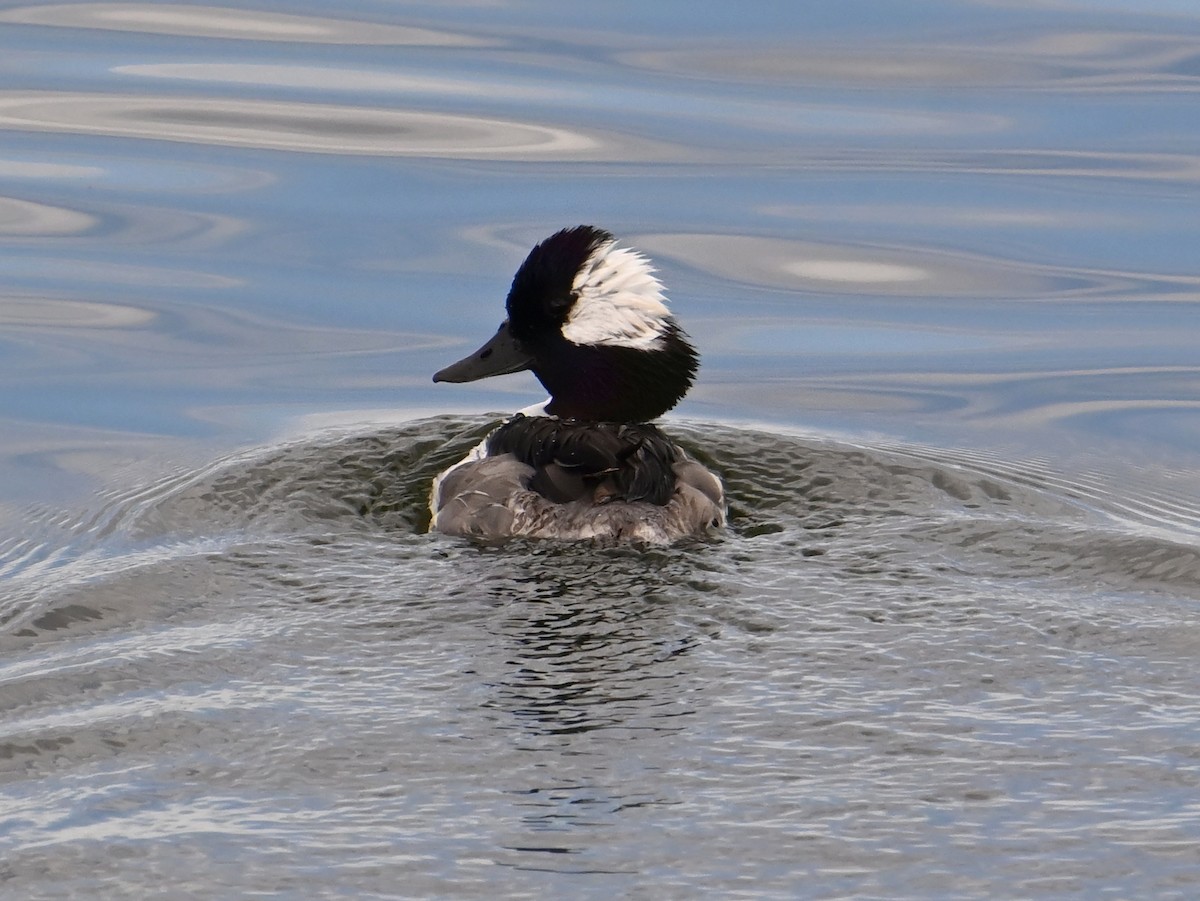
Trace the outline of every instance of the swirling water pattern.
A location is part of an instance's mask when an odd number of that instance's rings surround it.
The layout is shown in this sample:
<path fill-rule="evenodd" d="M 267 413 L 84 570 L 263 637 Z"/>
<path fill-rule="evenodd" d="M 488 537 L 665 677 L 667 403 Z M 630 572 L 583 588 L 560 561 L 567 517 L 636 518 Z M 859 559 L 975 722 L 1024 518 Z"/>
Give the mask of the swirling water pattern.
<path fill-rule="evenodd" d="M 1012 897 L 1192 897 L 1199 887 L 1200 516 L 1196 125 L 1200 20 L 1166 1 L 1129 9 L 960 4 L 953 22 L 939 5 L 866 3 L 754 14 L 700 5 L 445 4 L 418 10 L 286 3 L 260 9 L 132 2 L 11 5 L 0 11 L 0 376 L 0 849 L 0 887 L 14 897 Z M 652 254 L 705 361 L 699 385 L 667 428 L 726 477 L 731 528 L 717 539 L 655 550 L 529 543 L 483 546 L 426 534 L 429 479 L 495 424 L 493 416 L 433 412 L 517 408 L 541 397 L 530 378 L 434 389 L 428 375 L 495 327 L 510 272 L 534 239 L 576 221 L 596 221 Z"/>
<path fill-rule="evenodd" d="M 1139 882 L 1144 854 L 1155 859 L 1154 881 L 1186 880 L 1192 870 L 1194 809 L 1181 792 L 1195 764 L 1197 634 L 1188 617 L 1200 587 L 1200 549 L 1140 533 L 1088 491 L 1030 468 L 982 458 L 950 463 L 915 449 L 882 449 L 708 426 L 674 430 L 727 475 L 734 513 L 729 536 L 660 552 L 541 544 L 478 548 L 424 534 L 429 477 L 495 421 L 436 419 L 401 428 L 327 435 L 216 462 L 114 499 L 75 528 L 70 557 L 11 576 L 4 645 L 9 823 L 27 840 L 6 857 L 11 873 L 82 892 L 109 879 L 151 890 L 164 883 L 205 891 L 388 892 L 402 878 L 406 894 L 568 892 L 587 873 L 586 891 L 686 895 L 697 889 L 786 895 L 820 883 L 822 895 L 952 887 L 963 894 L 1035 894 Z M 928 862 L 964 855 L 974 872 L 928 873 Z"/>

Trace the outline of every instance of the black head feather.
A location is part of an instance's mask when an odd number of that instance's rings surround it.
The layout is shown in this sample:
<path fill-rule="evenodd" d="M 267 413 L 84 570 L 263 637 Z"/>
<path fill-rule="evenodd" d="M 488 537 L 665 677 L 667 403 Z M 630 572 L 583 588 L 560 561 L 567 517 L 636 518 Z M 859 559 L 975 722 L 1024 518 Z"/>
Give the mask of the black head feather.
<path fill-rule="evenodd" d="M 573 287 L 579 273 L 592 256 L 615 240 L 609 232 L 593 226 L 582 225 L 560 231 L 536 245 L 517 271 L 507 298 L 508 327 L 513 337 L 532 359 L 529 367 L 552 396 L 547 412 L 561 417 L 595 421 L 646 422 L 672 409 L 691 387 L 700 359 L 682 330 L 670 316 L 663 321 L 664 331 L 656 348 L 644 348 L 607 344 L 576 344 L 564 337 L 562 329 L 579 297 Z"/>
<path fill-rule="evenodd" d="M 511 332 L 516 338 L 526 344 L 536 344 L 558 332 L 576 299 L 573 288 L 575 278 L 589 258 L 602 246 L 615 240 L 609 232 L 592 226 L 581 225 L 557 232 L 535 246 L 516 272 L 506 302 Z"/>

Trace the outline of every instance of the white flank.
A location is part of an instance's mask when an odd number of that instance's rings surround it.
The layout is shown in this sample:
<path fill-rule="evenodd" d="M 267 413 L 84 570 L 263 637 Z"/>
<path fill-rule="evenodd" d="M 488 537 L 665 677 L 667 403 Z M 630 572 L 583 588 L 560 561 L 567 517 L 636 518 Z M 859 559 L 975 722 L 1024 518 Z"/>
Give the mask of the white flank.
<path fill-rule="evenodd" d="M 572 285 L 577 297 L 562 328 L 562 335 L 574 344 L 619 346 L 643 349 L 656 349 L 662 345 L 670 314 L 665 302 L 663 286 L 654 275 L 649 261 L 635 250 L 615 247 L 612 241 L 598 247 L 581 268 Z"/>
<path fill-rule="evenodd" d="M 437 475 L 432 484 L 429 503 L 429 508 L 434 522 L 442 503 L 440 496 L 442 485 L 448 475 L 459 467 L 469 463 L 477 462 L 487 457 L 487 443 L 494 431 L 487 434 L 466 456 Z M 546 409 L 552 399 L 548 399 L 520 410 L 518 414 L 531 417 L 538 416 L 548 416 Z"/>

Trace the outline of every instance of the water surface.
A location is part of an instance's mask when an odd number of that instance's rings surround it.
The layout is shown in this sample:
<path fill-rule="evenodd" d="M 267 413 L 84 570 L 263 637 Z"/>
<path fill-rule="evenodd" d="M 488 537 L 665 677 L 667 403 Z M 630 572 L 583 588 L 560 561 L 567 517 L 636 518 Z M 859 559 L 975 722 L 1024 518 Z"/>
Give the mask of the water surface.
<path fill-rule="evenodd" d="M 1192 897 L 1200 883 L 1198 603 L 1200 599 L 1200 348 L 1195 97 L 1200 87 L 1200 20 L 1187 4 L 860 3 L 746 12 L 691 4 L 273 4 L 259 8 L 150 3 L 9 4 L 0 9 L 0 590 L 0 880 L 13 897 L 239 896 L 456 897 Z M 429 375 L 493 332 L 512 271 L 535 240 L 577 222 L 597 223 L 650 254 L 704 360 L 699 384 L 665 426 L 726 477 L 732 525 L 721 538 L 657 551 L 534 543 L 486 547 L 426 534 L 428 480 L 508 411 L 542 398 L 531 376 L 435 387 Z"/>

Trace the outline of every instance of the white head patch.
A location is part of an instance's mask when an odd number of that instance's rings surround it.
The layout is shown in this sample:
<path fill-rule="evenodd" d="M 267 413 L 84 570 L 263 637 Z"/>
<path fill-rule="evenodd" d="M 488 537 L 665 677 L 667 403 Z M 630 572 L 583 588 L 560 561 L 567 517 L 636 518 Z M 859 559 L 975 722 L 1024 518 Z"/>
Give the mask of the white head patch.
<path fill-rule="evenodd" d="M 654 275 L 649 261 L 635 250 L 617 247 L 610 241 L 598 247 L 582 266 L 572 285 L 577 297 L 562 328 L 562 335 L 574 344 L 619 346 L 643 349 L 656 349 L 663 344 L 670 315 L 665 302 L 663 286 Z"/>

